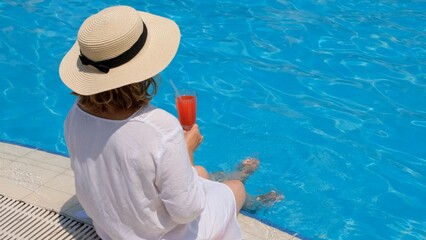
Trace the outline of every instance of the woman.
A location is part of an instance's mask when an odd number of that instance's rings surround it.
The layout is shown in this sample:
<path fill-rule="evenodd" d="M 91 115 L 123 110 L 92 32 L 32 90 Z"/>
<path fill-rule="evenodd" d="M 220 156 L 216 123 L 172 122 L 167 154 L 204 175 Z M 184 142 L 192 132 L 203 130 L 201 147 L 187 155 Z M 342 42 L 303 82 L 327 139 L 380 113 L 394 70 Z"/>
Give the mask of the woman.
<path fill-rule="evenodd" d="M 85 20 L 79 30 L 76 42 L 62 60 L 60 67 L 60 78 L 79 97 L 69 112 L 65 122 L 65 136 L 75 180 L 77 198 L 91 219 L 99 236 L 103 239 L 241 239 L 242 235 L 236 217 L 246 198 L 246 192 L 241 181 L 231 180 L 220 183 L 207 180 L 208 174 L 202 166 L 194 166 L 193 154 L 203 139 L 196 124 L 185 134 L 176 118 L 162 110 L 151 106 L 149 102 L 158 88 L 153 77 L 159 73 L 171 62 L 177 51 L 180 39 L 180 32 L 178 27 L 172 20 L 136 10 L 126 6 L 118 6 L 105 9 Z"/>

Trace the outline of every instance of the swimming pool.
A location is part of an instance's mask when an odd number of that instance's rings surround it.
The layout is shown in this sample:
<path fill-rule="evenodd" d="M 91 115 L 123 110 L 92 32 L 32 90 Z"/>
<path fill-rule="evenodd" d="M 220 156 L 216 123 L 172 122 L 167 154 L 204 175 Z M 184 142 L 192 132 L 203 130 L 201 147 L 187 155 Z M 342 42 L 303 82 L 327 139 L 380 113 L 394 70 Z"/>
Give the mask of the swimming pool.
<path fill-rule="evenodd" d="M 174 19 L 181 26 L 182 42 L 178 55 L 168 69 L 162 74 L 163 80 L 154 104 L 175 114 L 173 91 L 167 80 L 172 78 L 179 87 L 192 87 L 198 91 L 198 122 L 206 139 L 195 157 L 211 171 L 228 170 L 246 156 L 258 156 L 262 162 L 259 170 L 247 182 L 248 191 L 257 195 L 273 188 L 286 194 L 286 200 L 253 216 L 282 228 L 291 230 L 311 239 L 424 239 L 426 232 L 426 3 L 422 1 L 326 1 L 239 1 L 231 0 L 209 1 L 147 1 L 143 4 L 139 1 L 9 1 L 0 3 L 0 127 L 0 140 L 27 145 L 66 155 L 62 129 L 63 120 L 74 99 L 60 81 L 57 71 L 60 60 L 74 41 L 74 36 L 83 19 L 102 8 L 115 4 L 126 4 Z"/>

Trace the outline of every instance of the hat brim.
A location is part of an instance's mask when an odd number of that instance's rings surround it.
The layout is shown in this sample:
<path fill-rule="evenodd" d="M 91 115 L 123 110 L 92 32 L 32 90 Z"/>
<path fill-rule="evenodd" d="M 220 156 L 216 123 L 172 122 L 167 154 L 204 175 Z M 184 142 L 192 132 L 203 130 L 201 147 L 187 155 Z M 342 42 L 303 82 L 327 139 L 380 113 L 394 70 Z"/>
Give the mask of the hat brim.
<path fill-rule="evenodd" d="M 79 45 L 77 41 L 63 58 L 60 65 L 59 72 L 61 79 L 65 85 L 75 92 L 82 95 L 91 95 L 148 79 L 158 74 L 168 66 L 176 54 L 180 40 L 180 32 L 179 28 L 175 22 L 169 19 L 159 16 L 144 12 L 138 12 L 148 30 L 147 40 L 140 52 L 128 62 L 115 68 L 111 68 L 108 73 L 104 73 L 89 65 L 83 65 L 79 59 L 80 51 Z"/>

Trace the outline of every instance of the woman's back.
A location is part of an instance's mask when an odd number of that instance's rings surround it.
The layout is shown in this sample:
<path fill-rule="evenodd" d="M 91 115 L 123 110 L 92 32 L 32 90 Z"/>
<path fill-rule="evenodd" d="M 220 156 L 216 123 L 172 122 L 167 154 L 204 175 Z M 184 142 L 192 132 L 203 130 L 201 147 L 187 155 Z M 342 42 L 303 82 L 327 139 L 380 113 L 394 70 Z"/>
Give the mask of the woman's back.
<path fill-rule="evenodd" d="M 186 184 L 196 182 L 196 176 L 189 164 L 187 153 L 181 151 L 182 156 L 178 156 L 179 150 L 174 153 L 175 157 L 171 160 L 165 160 L 164 146 L 168 144 L 179 145 L 185 150 L 185 142 L 179 124 L 174 117 L 162 110 L 149 107 L 145 107 L 126 120 L 116 121 L 96 117 L 85 112 L 75 105 L 68 115 L 65 125 L 65 133 L 70 152 L 71 162 L 75 175 L 77 197 L 88 214 L 94 221 L 94 225 L 100 236 L 105 231 L 108 236 L 122 238 L 134 235 L 144 238 L 157 238 L 177 226 L 176 218 L 182 218 L 181 221 L 191 220 L 200 213 L 204 206 L 204 195 L 202 191 L 194 191 L 190 193 L 179 193 L 183 196 L 188 197 L 188 205 L 184 211 L 171 216 L 160 198 L 160 192 L 156 185 L 163 186 L 160 180 L 169 177 L 173 177 L 173 173 L 166 172 L 171 168 L 182 171 L 187 171 L 191 178 L 184 180 Z M 177 163 L 167 167 L 167 163 L 172 163 L 173 159 L 186 159 L 187 164 Z M 123 235 L 115 236 L 110 233 Z M 164 174 L 168 176 L 158 176 Z M 162 169 L 163 173 L 158 172 Z"/>

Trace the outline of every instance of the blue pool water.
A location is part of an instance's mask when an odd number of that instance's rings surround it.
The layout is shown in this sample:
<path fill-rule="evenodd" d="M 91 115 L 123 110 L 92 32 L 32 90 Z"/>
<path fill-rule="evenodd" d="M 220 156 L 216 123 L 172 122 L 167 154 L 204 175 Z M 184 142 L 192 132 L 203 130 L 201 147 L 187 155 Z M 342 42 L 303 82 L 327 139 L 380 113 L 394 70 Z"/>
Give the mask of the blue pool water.
<path fill-rule="evenodd" d="M 163 83 L 153 103 L 175 114 L 173 92 L 168 80 L 172 78 L 178 86 L 195 88 L 198 92 L 198 121 L 205 139 L 196 156 L 196 160 L 212 171 L 229 170 L 247 155 L 261 158 L 261 167 L 247 182 L 247 190 L 255 195 L 274 189 L 285 194 L 286 200 L 253 216 L 275 226 L 293 231 L 308 239 L 426 239 L 426 2 L 412 0 L 402 1 L 308 0 L 304 1 L 288 0 L 153 1 L 119 0 L 71 1 L 49 0 L 15 1 L 4 0 L 0 4 L 0 140 L 22 144 L 66 155 L 62 125 L 68 109 L 74 100 L 68 89 L 60 82 L 57 71 L 61 58 L 74 42 L 77 29 L 86 17 L 102 8 L 117 4 L 124 4 L 172 18 L 181 26 L 182 40 L 178 56 L 162 75 Z"/>

